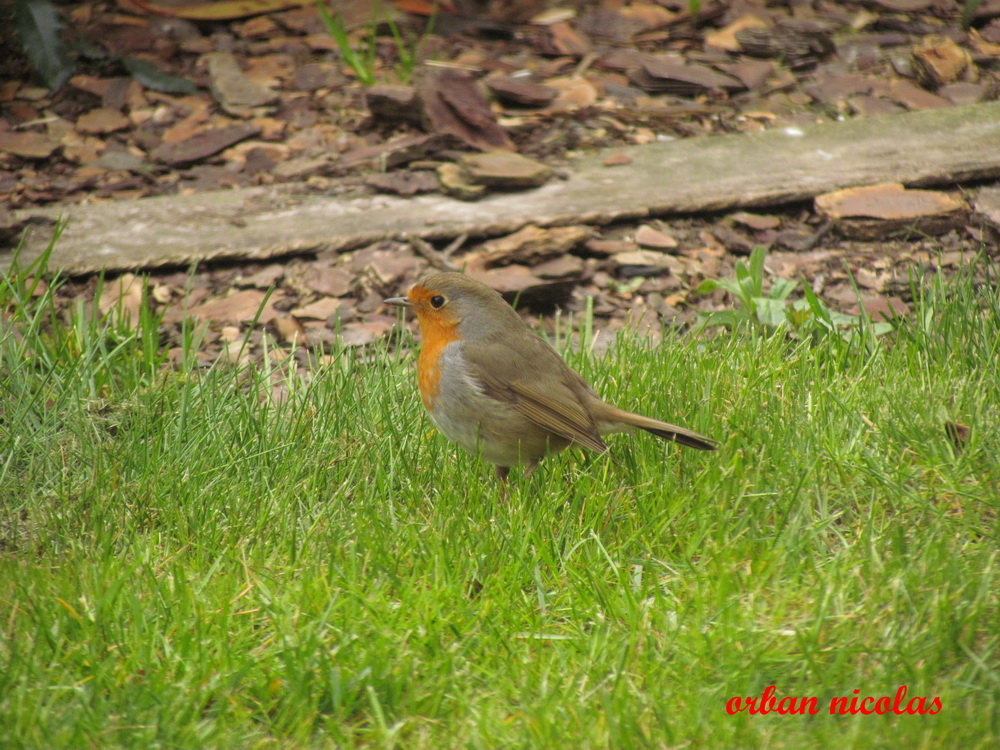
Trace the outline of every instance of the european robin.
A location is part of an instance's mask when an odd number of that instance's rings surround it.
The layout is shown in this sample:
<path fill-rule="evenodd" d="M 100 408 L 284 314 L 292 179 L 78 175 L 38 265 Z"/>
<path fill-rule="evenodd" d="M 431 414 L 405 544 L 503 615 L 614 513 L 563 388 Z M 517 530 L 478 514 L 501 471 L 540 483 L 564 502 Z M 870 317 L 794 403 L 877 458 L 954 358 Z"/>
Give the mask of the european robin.
<path fill-rule="evenodd" d="M 500 294 L 483 283 L 457 273 L 435 273 L 413 286 L 405 297 L 386 298 L 385 303 L 414 310 L 423 339 L 417 363 L 418 386 L 423 403 L 434 424 L 450 441 L 496 465 L 497 476 L 504 482 L 512 466 L 524 464 L 529 473 L 544 456 L 576 444 L 602 453 L 609 450 L 601 435 L 631 431 L 635 426 L 659 437 L 701 450 L 716 450 L 716 441 L 685 428 L 627 411 L 604 402 L 579 374 L 570 368 L 547 342 L 535 334 Z"/>

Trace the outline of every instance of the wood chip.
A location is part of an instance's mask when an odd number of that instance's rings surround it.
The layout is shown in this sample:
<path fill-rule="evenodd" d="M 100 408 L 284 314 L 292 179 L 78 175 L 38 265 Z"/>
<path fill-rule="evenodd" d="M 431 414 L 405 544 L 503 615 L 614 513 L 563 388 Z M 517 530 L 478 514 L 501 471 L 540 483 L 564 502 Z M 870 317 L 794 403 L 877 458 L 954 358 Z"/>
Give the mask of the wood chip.
<path fill-rule="evenodd" d="M 389 332 L 395 325 L 395 317 L 381 316 L 377 318 L 369 318 L 364 321 L 347 323 L 341 327 L 341 343 L 347 346 L 355 347 L 368 345 Z"/>
<path fill-rule="evenodd" d="M 497 99 L 506 104 L 527 107 L 542 107 L 548 105 L 558 94 L 557 90 L 540 83 L 507 76 L 497 76 L 486 81 L 487 86 Z"/>
<path fill-rule="evenodd" d="M 959 106 L 977 103 L 986 100 L 989 94 L 988 86 L 981 82 L 956 82 L 945 85 L 938 89 L 938 94 Z"/>
<path fill-rule="evenodd" d="M 750 238 L 739 232 L 724 224 L 720 223 L 715 226 L 710 232 L 718 242 L 721 245 L 728 251 L 736 255 L 748 255 L 753 251 L 755 244 Z"/>
<path fill-rule="evenodd" d="M 981 190 L 978 195 L 975 204 L 975 209 L 977 214 L 983 217 L 996 228 L 1000 229 L 1000 187 L 989 187 Z"/>
<path fill-rule="evenodd" d="M 965 201 L 941 191 L 907 189 L 900 183 L 885 183 L 878 185 L 846 189 L 818 196 L 815 201 L 817 209 L 825 216 L 832 219 L 855 217 L 874 218 L 891 220 L 902 219 L 913 219 L 925 216 L 959 211 L 967 208 Z"/>
<path fill-rule="evenodd" d="M 211 90 L 220 106 L 226 111 L 236 116 L 248 116 L 255 108 L 265 106 L 278 100 L 278 94 L 270 88 L 257 84 L 244 74 L 233 54 L 228 52 L 214 52 L 204 57 L 209 73 Z"/>
<path fill-rule="evenodd" d="M 438 166 L 436 171 L 442 190 L 448 195 L 460 200 L 473 201 L 485 196 L 487 192 L 485 186 L 473 184 L 469 179 L 464 170 L 458 164 L 446 163 Z"/>
<path fill-rule="evenodd" d="M 729 52 L 737 52 L 741 48 L 736 36 L 737 32 L 749 28 L 767 28 L 770 24 L 764 19 L 751 13 L 746 13 L 728 25 L 718 30 L 707 32 L 704 37 L 705 47 L 720 49 Z"/>
<path fill-rule="evenodd" d="M 968 32 L 970 45 L 974 51 L 982 55 L 995 56 L 1000 56 L 1000 18 L 996 18 L 986 26 L 979 30 L 971 27 Z"/>
<path fill-rule="evenodd" d="M 474 80 L 466 74 L 455 70 L 446 69 L 425 76 L 418 86 L 418 91 L 430 129 L 437 133 L 454 135 L 468 145 L 482 151 L 501 150 L 514 150 L 513 144 L 498 123 L 488 101 L 476 86 Z"/>
<path fill-rule="evenodd" d="M 941 35 L 927 35 L 914 48 L 912 54 L 913 63 L 919 80 L 926 87 L 935 90 L 944 85 L 955 82 L 961 77 L 968 75 L 974 79 L 976 71 L 969 52 L 959 46 L 949 37 Z"/>
<path fill-rule="evenodd" d="M 38 133 L 5 131 L 0 133 L 0 151 L 6 151 L 22 158 L 37 159 L 46 159 L 60 146 L 59 142 L 44 134 Z"/>
<path fill-rule="evenodd" d="M 124 319 L 134 326 L 138 323 L 144 290 L 146 285 L 145 279 L 130 273 L 126 273 L 107 283 L 99 301 L 99 308 L 102 314 L 106 316 L 113 311 L 120 312 Z"/>
<path fill-rule="evenodd" d="M 584 249 L 594 255 L 601 257 L 611 256 L 616 254 L 634 251 L 638 249 L 637 244 L 629 240 L 592 238 L 585 241 L 583 245 Z"/>
<path fill-rule="evenodd" d="M 781 223 L 781 219 L 775 216 L 754 214 L 747 212 L 737 212 L 729 217 L 735 222 L 756 230 L 776 229 Z"/>
<path fill-rule="evenodd" d="M 839 232 L 846 237 L 873 240 L 919 232 L 931 235 L 939 235 L 963 225 L 968 213 L 968 206 L 959 198 L 939 191 L 923 190 L 908 190 L 899 182 L 847 189 L 818 196 L 815 202 L 818 211 L 835 222 Z"/>
<path fill-rule="evenodd" d="M 637 1 L 631 2 L 617 10 L 622 17 L 636 24 L 638 33 L 655 30 L 666 26 L 678 18 L 678 13 L 672 12 L 654 3 Z"/>
<path fill-rule="evenodd" d="M 537 187 L 548 181 L 552 174 L 551 168 L 542 163 L 519 154 L 502 151 L 492 151 L 487 153 L 466 155 L 461 158 L 460 165 L 470 183 L 502 190 L 518 190 Z"/>
<path fill-rule="evenodd" d="M 319 62 L 315 63 L 307 63 L 296 67 L 293 74 L 292 85 L 297 89 L 308 91 L 315 91 L 319 89 L 338 87 L 345 83 L 346 79 L 335 64 L 331 62 Z"/>
<path fill-rule="evenodd" d="M 934 0 L 874 0 L 877 4 L 889 10 L 897 12 L 916 12 L 925 10 L 933 4 Z"/>
<path fill-rule="evenodd" d="M 188 310 L 190 316 L 206 320 L 233 324 L 237 324 L 253 320 L 265 297 L 265 292 L 254 289 L 247 289 L 224 297 L 213 299 L 193 307 Z M 272 294 L 260 315 L 259 322 L 263 324 L 269 323 L 278 316 L 273 305 L 283 297 L 280 291 Z"/>
<path fill-rule="evenodd" d="M 574 255 L 565 254 L 534 266 L 533 271 L 539 278 L 547 280 L 572 278 L 581 276 L 585 267 L 584 260 Z"/>
<path fill-rule="evenodd" d="M 395 171 L 390 173 L 369 175 L 365 180 L 368 185 L 382 192 L 406 196 L 410 196 L 422 193 L 434 192 L 439 189 L 439 182 L 435 174 L 427 171 Z"/>
<path fill-rule="evenodd" d="M 732 64 L 720 65 L 720 69 L 740 80 L 748 90 L 755 90 L 761 87 L 775 73 L 776 67 L 774 62 L 767 60 L 759 60 L 747 58 L 743 58 Z"/>
<path fill-rule="evenodd" d="M 130 120 L 117 110 L 106 108 L 96 108 L 80 116 L 76 122 L 76 126 L 79 131 L 90 134 L 104 134 L 124 129 L 130 126 Z"/>
<path fill-rule="evenodd" d="M 910 81 L 898 79 L 891 82 L 889 88 L 889 96 L 898 101 L 911 110 L 939 109 L 952 106 L 950 101 L 942 97 L 921 88 Z"/>
<path fill-rule="evenodd" d="M 418 260 L 408 247 L 404 247 L 391 250 L 377 250 L 372 252 L 365 266 L 366 270 L 374 274 L 383 287 L 391 287 L 396 285 L 406 276 L 415 269 Z"/>
<path fill-rule="evenodd" d="M 467 274 L 502 293 L 507 301 L 513 303 L 516 299 L 519 310 L 527 309 L 551 312 L 557 307 L 565 305 L 569 300 L 573 290 L 577 284 L 577 278 L 572 278 L 564 280 L 544 281 L 540 279 L 524 266 L 513 265 L 500 268 L 485 270 L 469 269 Z"/>
<path fill-rule="evenodd" d="M 241 330 L 240 326 L 223 326 L 220 331 L 221 337 L 224 341 L 231 343 L 243 340 L 245 337 L 241 336 Z"/>
<path fill-rule="evenodd" d="M 290 314 L 296 318 L 303 318 L 321 320 L 327 320 L 332 316 L 336 315 L 339 309 L 347 304 L 344 300 L 332 297 L 323 297 L 313 302 L 292 310 Z"/>
<path fill-rule="evenodd" d="M 531 17 L 528 23 L 543 26 L 555 23 L 568 21 L 572 19 L 576 16 L 576 10 L 569 8 L 561 8 L 557 7 L 544 10 Z"/>
<path fill-rule="evenodd" d="M 365 96 L 366 104 L 373 116 L 381 119 L 406 121 L 418 124 L 422 121 L 423 113 L 422 104 L 415 87 L 407 85 L 383 84 L 376 84 L 367 90 Z"/>
<path fill-rule="evenodd" d="M 480 255 L 483 267 L 488 268 L 513 264 L 535 265 L 542 262 L 568 253 L 590 236 L 590 229 L 584 226 L 575 226 L 544 228 L 530 225 L 510 235 L 484 243 Z"/>
<path fill-rule="evenodd" d="M 279 27 L 272 19 L 266 16 L 260 16 L 250 19 L 244 23 L 234 24 L 232 28 L 239 37 L 246 39 L 253 38 L 268 37 L 277 35 Z"/>
<path fill-rule="evenodd" d="M 657 249 L 670 249 L 675 248 L 679 245 L 676 239 L 648 225 L 643 225 L 637 231 L 635 237 L 636 242 L 641 246 Z"/>
<path fill-rule="evenodd" d="M 341 155 L 340 163 L 346 167 L 358 167 L 367 162 L 373 169 L 384 170 L 391 170 L 417 160 L 430 158 L 445 147 L 450 138 L 445 136 L 435 135 L 414 134 L 398 137 L 386 142 L 354 149 Z"/>
<path fill-rule="evenodd" d="M 654 276 L 680 271 L 681 265 L 679 259 L 665 253 L 647 250 L 638 250 L 634 251 L 619 253 L 613 256 L 613 260 L 622 275 L 628 277 L 641 275 L 646 276 Z"/>
<path fill-rule="evenodd" d="M 275 264 L 270 264 L 247 276 L 236 278 L 233 282 L 234 286 L 241 287 L 252 287 L 260 289 L 266 289 L 277 283 L 285 275 L 285 269 L 283 265 Z"/>
<path fill-rule="evenodd" d="M 335 297 L 344 297 L 350 293 L 355 281 L 355 276 L 344 268 L 324 266 L 318 266 L 314 264 L 310 264 L 301 276 L 301 281 L 307 288 L 322 294 Z"/>
<path fill-rule="evenodd" d="M 642 52 L 633 48 L 621 48 L 609 51 L 600 58 L 597 65 L 601 69 L 623 73 L 641 66 L 645 56 Z"/>
<path fill-rule="evenodd" d="M 541 282 L 528 268 L 522 265 L 509 265 L 486 270 L 468 269 L 468 275 L 502 293 L 517 293 L 537 285 Z"/>
<path fill-rule="evenodd" d="M 902 112 L 903 108 L 894 102 L 883 98 L 868 96 L 859 96 L 855 97 L 850 97 L 847 102 L 853 112 L 866 117 L 873 116 L 893 114 Z"/>
<path fill-rule="evenodd" d="M 178 165 L 196 162 L 220 152 L 234 144 L 258 134 L 260 127 L 245 123 L 239 123 L 226 127 L 209 129 L 197 133 L 187 140 L 177 143 L 164 143 L 154 149 L 149 155 L 155 160 L 172 165 Z"/>
<path fill-rule="evenodd" d="M 628 18 L 622 13 L 620 8 L 603 7 L 609 3 L 592 3 L 587 9 L 576 23 L 576 27 L 589 35 L 596 40 L 612 43 L 617 46 L 628 44 L 632 41 L 633 36 L 646 28 L 646 22 L 640 18 Z"/>
<path fill-rule="evenodd" d="M 844 101 L 850 96 L 871 94 L 879 82 L 874 77 L 857 74 L 838 74 L 824 73 L 820 71 L 816 75 L 813 83 L 806 85 L 803 89 L 817 100 L 829 104 L 837 104 Z"/>
<path fill-rule="evenodd" d="M 689 64 L 674 58 L 649 55 L 645 57 L 641 67 L 630 73 L 630 80 L 642 89 L 652 92 L 665 92 L 680 96 L 693 97 L 713 90 L 738 91 L 744 88 L 743 83 L 735 78 L 703 65 Z"/>
<path fill-rule="evenodd" d="M 614 166 L 624 166 L 632 163 L 632 158 L 626 154 L 619 152 L 609 156 L 602 161 L 602 164 L 609 167 Z"/>
<path fill-rule="evenodd" d="M 591 46 L 588 40 L 572 26 L 565 22 L 556 22 L 548 26 L 550 37 L 549 42 L 556 54 L 577 57 L 582 57 L 590 52 Z"/>
<path fill-rule="evenodd" d="M 864 309 L 868 316 L 875 322 L 889 321 L 897 317 L 908 315 L 910 311 L 906 303 L 898 297 L 888 297 L 880 296 L 873 299 L 866 299 L 864 302 Z"/>
<path fill-rule="evenodd" d="M 798 19 L 784 19 L 772 27 L 747 27 L 735 33 L 741 51 L 753 56 L 781 60 L 794 70 L 810 67 L 833 54 L 836 50 L 833 40 L 831 27 L 823 22 Z"/>
<path fill-rule="evenodd" d="M 332 158 L 329 154 L 314 158 L 303 157 L 284 160 L 276 164 L 272 170 L 272 175 L 280 180 L 290 181 L 295 180 L 304 180 L 315 175 L 322 174 L 331 170 Z"/>
<path fill-rule="evenodd" d="M 598 96 L 596 87 L 589 81 L 581 77 L 561 77 L 547 80 L 547 85 L 558 92 L 556 97 L 543 112 L 548 113 L 556 113 L 573 112 L 593 105 L 597 102 Z"/>

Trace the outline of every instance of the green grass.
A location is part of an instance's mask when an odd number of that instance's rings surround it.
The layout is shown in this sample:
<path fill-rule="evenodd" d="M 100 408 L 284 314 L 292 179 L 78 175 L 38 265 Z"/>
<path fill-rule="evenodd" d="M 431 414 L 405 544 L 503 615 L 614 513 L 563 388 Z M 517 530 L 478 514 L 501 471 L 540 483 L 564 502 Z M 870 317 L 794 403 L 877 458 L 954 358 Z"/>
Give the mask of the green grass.
<path fill-rule="evenodd" d="M 380 25 L 384 25 L 390 33 L 394 44 L 394 51 L 397 62 L 394 69 L 400 81 L 405 84 L 409 84 L 422 58 L 423 48 L 429 35 L 433 33 L 439 8 L 435 1 L 425 29 L 417 39 L 403 32 L 393 19 L 391 13 L 387 13 L 380 3 L 373 4 L 370 21 L 360 41 L 360 48 L 356 51 L 351 44 L 351 35 L 345 20 L 334 2 L 332 11 L 327 5 L 326 0 L 317 0 L 316 7 L 326 29 L 337 45 L 342 61 L 353 71 L 359 82 L 368 87 L 377 84 L 379 75 L 378 44 L 377 38 Z"/>
<path fill-rule="evenodd" d="M 290 373 L 287 400 L 267 399 L 273 374 L 264 368 L 165 371 L 155 317 L 145 316 L 138 329 L 95 318 L 82 303 L 57 316 L 50 292 L 32 297 L 23 272 L 0 282 L 0 747 L 150 747 L 913 748 L 993 748 L 1000 740 L 1000 571 L 997 527 L 1000 303 L 996 289 L 963 280 L 932 283 L 905 329 L 849 347 L 837 336 L 814 343 L 743 333 L 694 340 L 668 332 L 661 348 L 626 338 L 605 358 L 570 351 L 567 356 L 609 399 L 722 439 L 717 455 L 681 450 L 644 435 L 611 437 L 617 460 L 572 452 L 548 459 L 502 503 L 489 468 L 435 435 L 415 393 L 410 336 L 383 348 L 339 351 L 325 368 Z M 911 696 L 941 697 L 938 715 L 830 716 L 831 697 L 894 695 L 905 684 Z M 780 696 L 818 696 L 816 716 L 727 714 L 730 697 L 759 695 L 772 683 Z M 947 418 L 972 426 L 964 451 L 956 452 L 942 429 Z"/>

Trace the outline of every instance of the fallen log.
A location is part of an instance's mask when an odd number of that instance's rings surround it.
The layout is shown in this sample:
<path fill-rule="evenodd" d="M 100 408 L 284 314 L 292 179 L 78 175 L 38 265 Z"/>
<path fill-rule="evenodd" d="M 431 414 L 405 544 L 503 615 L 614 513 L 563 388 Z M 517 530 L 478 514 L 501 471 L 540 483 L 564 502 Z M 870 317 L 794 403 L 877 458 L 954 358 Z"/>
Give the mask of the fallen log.
<path fill-rule="evenodd" d="M 774 205 L 805 200 L 838 188 L 899 181 L 910 187 L 960 183 L 1000 176 L 1000 101 L 745 134 L 688 139 L 606 151 L 585 156 L 571 166 L 568 177 L 525 192 L 491 194 L 473 203 L 435 194 L 404 198 L 383 195 L 331 196 L 311 194 L 294 184 L 92 204 L 15 210 L 14 219 L 31 221 L 21 263 L 37 257 L 50 242 L 52 222 L 61 217 L 69 222 L 48 263 L 71 274 L 186 265 L 194 261 L 270 258 L 323 250 L 357 248 L 381 239 L 419 237 L 428 240 L 447 240 L 462 234 L 480 238 L 512 232 L 528 224 L 547 226 L 586 223 L 597 224 L 671 214 Z M 626 153 L 631 163 L 604 166 L 609 153 Z M 9 267 L 11 250 L 0 252 L 0 268 Z"/>

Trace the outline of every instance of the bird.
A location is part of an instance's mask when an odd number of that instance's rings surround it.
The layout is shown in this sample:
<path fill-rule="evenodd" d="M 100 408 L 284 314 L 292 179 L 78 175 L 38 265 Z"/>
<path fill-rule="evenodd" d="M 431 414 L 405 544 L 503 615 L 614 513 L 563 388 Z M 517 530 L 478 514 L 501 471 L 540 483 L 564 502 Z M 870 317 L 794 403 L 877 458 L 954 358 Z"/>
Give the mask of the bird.
<path fill-rule="evenodd" d="M 503 494 L 511 467 L 523 466 L 528 475 L 546 455 L 577 445 L 603 454 L 610 449 L 601 436 L 638 429 L 695 449 L 714 452 L 718 446 L 717 441 L 686 428 L 634 413 L 607 403 L 532 329 L 498 292 L 480 281 L 459 273 L 443 272 L 430 274 L 411 287 L 406 296 L 384 299 L 385 303 L 415 312 L 422 340 L 417 362 L 417 383 L 422 403 L 435 426 L 449 441 L 495 465 Z"/>

